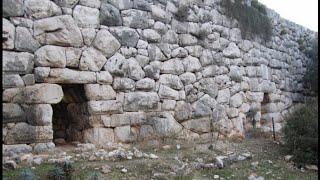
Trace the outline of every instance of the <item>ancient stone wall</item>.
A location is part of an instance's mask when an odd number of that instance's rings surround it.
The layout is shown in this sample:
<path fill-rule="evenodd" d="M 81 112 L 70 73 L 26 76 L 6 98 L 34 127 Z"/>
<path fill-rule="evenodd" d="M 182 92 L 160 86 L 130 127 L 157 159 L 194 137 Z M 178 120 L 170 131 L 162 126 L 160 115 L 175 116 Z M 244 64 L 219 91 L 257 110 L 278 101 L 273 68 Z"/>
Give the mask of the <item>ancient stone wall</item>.
<path fill-rule="evenodd" d="M 256 126 L 270 131 L 270 121 L 274 118 L 277 130 L 281 128 L 283 117 L 294 103 L 303 100 L 305 90 L 301 82 L 309 59 L 299 50 L 302 39 L 307 49 L 314 33 L 282 18 L 271 10 L 267 10 L 274 26 L 272 40 L 264 44 L 258 37 L 255 41 L 243 40 L 237 21 L 224 16 L 224 9 L 218 5 L 219 0 L 167 0 L 8 0 L 4 0 L 3 7 L 3 145 L 26 144 L 36 147 L 52 147 L 54 139 L 62 138 L 67 141 L 78 141 L 104 145 L 109 142 L 132 142 L 149 138 L 173 138 L 185 140 L 212 140 L 218 133 L 228 138 L 241 136 L 252 127 L 252 120 L 256 120 Z M 178 11 L 181 6 L 190 7 L 183 20 Z M 23 145 L 21 149 L 29 149 L 29 146 Z"/>

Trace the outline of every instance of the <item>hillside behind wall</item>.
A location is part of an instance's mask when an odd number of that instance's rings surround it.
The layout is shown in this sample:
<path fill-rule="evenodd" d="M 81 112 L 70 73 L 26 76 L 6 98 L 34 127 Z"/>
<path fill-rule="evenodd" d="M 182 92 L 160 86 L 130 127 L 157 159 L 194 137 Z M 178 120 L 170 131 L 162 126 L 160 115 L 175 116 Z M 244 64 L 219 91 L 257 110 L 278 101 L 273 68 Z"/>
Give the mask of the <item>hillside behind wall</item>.
<path fill-rule="evenodd" d="M 216 137 L 218 131 L 227 138 L 242 137 L 246 130 L 252 128 L 252 118 L 256 121 L 256 126 L 270 131 L 271 118 L 275 119 L 277 131 L 281 128 L 283 117 L 292 105 L 303 100 L 305 91 L 301 82 L 309 59 L 299 50 L 299 39 L 303 40 L 308 48 L 314 32 L 281 18 L 271 10 L 267 10 L 274 26 L 272 40 L 264 44 L 258 37 L 255 42 L 243 39 L 237 21 L 226 17 L 217 0 L 190 0 L 186 1 L 168 0 L 79 0 L 3 0 L 3 143 L 7 148 L 16 147 L 11 145 L 20 144 L 21 148 L 28 149 L 39 147 L 49 148 L 54 146 L 53 141 L 57 138 L 63 138 L 68 141 L 76 141 L 92 143 L 102 146 L 109 142 L 133 142 L 146 138 L 160 138 L 165 137 L 186 140 L 211 140 Z M 184 22 L 177 21 L 176 14 L 179 8 L 186 4 L 190 9 Z"/>

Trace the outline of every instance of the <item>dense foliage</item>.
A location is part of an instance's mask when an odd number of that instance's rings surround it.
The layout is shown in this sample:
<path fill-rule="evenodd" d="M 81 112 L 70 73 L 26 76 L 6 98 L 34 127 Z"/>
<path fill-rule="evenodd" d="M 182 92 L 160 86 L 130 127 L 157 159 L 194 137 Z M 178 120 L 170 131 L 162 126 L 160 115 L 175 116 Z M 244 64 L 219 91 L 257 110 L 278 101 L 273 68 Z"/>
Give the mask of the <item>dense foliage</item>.
<path fill-rule="evenodd" d="M 24 169 L 17 174 L 15 179 L 18 180 L 35 180 L 37 179 L 34 173 L 29 169 Z"/>
<path fill-rule="evenodd" d="M 304 82 L 307 87 L 311 87 L 309 88 L 318 95 L 318 35 L 316 35 L 311 49 L 306 52 L 307 55 L 311 60 L 307 67 L 306 73 L 304 77 Z"/>

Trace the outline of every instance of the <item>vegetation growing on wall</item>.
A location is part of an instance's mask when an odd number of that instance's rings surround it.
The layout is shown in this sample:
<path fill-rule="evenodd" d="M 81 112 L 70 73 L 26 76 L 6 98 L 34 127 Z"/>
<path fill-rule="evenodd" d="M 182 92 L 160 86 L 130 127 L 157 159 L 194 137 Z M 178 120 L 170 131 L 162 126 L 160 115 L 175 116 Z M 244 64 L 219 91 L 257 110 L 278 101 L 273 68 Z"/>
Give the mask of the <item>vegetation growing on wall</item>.
<path fill-rule="evenodd" d="M 307 87 L 311 87 L 309 88 L 318 95 L 318 36 L 317 34 L 313 42 L 312 48 L 306 52 L 307 55 L 311 60 L 308 65 L 307 68 L 306 73 L 304 77 L 304 82 Z"/>
<path fill-rule="evenodd" d="M 255 0 L 251 1 L 251 6 L 249 6 L 241 0 L 236 0 L 233 2 L 230 0 L 223 0 L 221 4 L 225 9 L 226 11 L 226 15 L 232 18 L 234 18 L 238 20 L 243 38 L 253 39 L 256 35 L 267 41 L 271 40 L 272 32 L 272 26 L 270 20 L 267 16 L 266 7 Z"/>

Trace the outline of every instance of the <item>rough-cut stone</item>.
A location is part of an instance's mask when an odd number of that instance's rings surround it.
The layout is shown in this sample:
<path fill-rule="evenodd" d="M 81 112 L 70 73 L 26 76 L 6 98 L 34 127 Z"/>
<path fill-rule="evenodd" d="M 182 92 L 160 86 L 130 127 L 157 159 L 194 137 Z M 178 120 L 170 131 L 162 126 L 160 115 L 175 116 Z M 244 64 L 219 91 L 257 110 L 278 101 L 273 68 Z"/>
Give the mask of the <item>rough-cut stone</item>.
<path fill-rule="evenodd" d="M 156 111 L 159 109 L 160 103 L 159 104 L 160 100 L 158 94 L 154 92 L 134 92 L 130 93 L 125 93 L 125 97 L 124 110 L 132 112 L 133 111 L 140 111 L 138 110 L 145 111 Z"/>
<path fill-rule="evenodd" d="M 52 142 L 48 142 L 50 143 L 40 143 L 36 144 L 33 148 L 33 151 L 38 154 L 41 153 L 47 152 L 51 150 L 55 147 L 55 144 Z"/>
<path fill-rule="evenodd" d="M 169 87 L 164 85 L 160 85 L 159 90 L 159 97 L 162 99 L 167 99 L 178 100 L 180 99 L 180 95 L 179 92 Z"/>
<path fill-rule="evenodd" d="M 44 82 L 52 83 L 75 84 L 97 83 L 97 77 L 95 72 L 84 71 L 80 71 L 64 68 L 51 68 L 50 71 L 49 77 L 44 79 Z"/>
<path fill-rule="evenodd" d="M 34 70 L 35 81 L 38 82 L 44 82 L 47 77 L 49 76 L 50 72 L 50 67 L 36 67 Z"/>
<path fill-rule="evenodd" d="M 154 5 L 151 5 L 152 13 L 152 18 L 157 21 L 160 21 L 166 24 L 167 24 L 171 21 L 171 17 L 170 14 L 163 10 L 159 7 Z"/>
<path fill-rule="evenodd" d="M 85 45 L 90 46 L 93 40 L 96 35 L 96 32 L 94 28 L 82 28 L 81 31 L 83 39 Z"/>
<path fill-rule="evenodd" d="M 206 79 L 201 79 L 199 82 L 199 88 L 198 86 L 199 91 L 200 91 L 211 96 L 213 98 L 215 98 L 218 94 L 218 86 L 216 82 L 211 78 L 204 78 Z"/>
<path fill-rule="evenodd" d="M 110 58 L 109 58 L 104 66 L 104 69 L 108 71 L 111 75 L 116 76 L 123 76 L 127 75 L 127 73 L 125 69 L 124 70 L 124 66 L 126 59 L 124 56 L 119 53 L 117 53 Z"/>
<path fill-rule="evenodd" d="M 135 88 L 135 83 L 132 79 L 128 78 L 121 78 L 115 77 L 117 78 L 114 78 L 113 86 L 114 90 L 129 91 L 133 91 Z"/>
<path fill-rule="evenodd" d="M 122 113 L 123 111 L 122 105 L 119 101 L 115 100 L 108 100 L 104 101 L 90 101 L 86 104 L 88 104 L 88 110 L 89 114 L 107 114 Z"/>
<path fill-rule="evenodd" d="M 32 86 L 27 86 L 19 88 L 14 88 L 8 89 L 3 92 L 3 101 L 8 102 L 18 103 L 37 104 L 54 104 L 58 103 L 62 100 L 63 96 L 63 92 L 61 86 L 60 86 L 56 84 L 36 84 Z"/>
<path fill-rule="evenodd" d="M 148 1 L 149 0 L 134 0 L 133 3 L 133 8 L 136 9 L 142 10 L 145 11 L 151 11 L 151 6 Z"/>
<path fill-rule="evenodd" d="M 3 117 L 3 123 L 8 123 L 25 122 L 26 120 L 25 113 L 21 107 L 18 104 L 6 103 L 1 104 L 3 105 L 2 115 Z"/>
<path fill-rule="evenodd" d="M 162 50 L 155 44 L 149 44 L 148 47 L 148 53 L 151 61 L 163 61 L 167 59 L 165 55 L 164 55 Z"/>
<path fill-rule="evenodd" d="M 183 73 L 184 73 L 184 67 L 180 59 L 176 58 L 175 59 L 171 59 L 167 61 L 164 62 L 160 68 L 160 72 L 163 73 L 170 74 L 179 75 Z"/>
<path fill-rule="evenodd" d="M 196 82 L 196 76 L 195 74 L 190 72 L 186 72 L 186 73 L 180 75 L 179 77 L 184 85 L 187 86 L 185 85 L 191 84 Z"/>
<path fill-rule="evenodd" d="M 42 19 L 34 21 L 34 36 L 37 41 L 41 44 L 44 45 L 46 44 L 64 46 L 73 46 L 78 47 L 82 46 L 83 42 L 81 32 L 73 18 L 69 15 L 63 15 L 61 16 L 57 16 L 49 18 Z"/>
<path fill-rule="evenodd" d="M 49 17 L 54 16 L 61 15 L 62 13 L 61 9 L 54 3 L 52 1 L 48 0 L 25 0 L 24 5 L 27 16 L 34 19 L 40 19 Z"/>
<path fill-rule="evenodd" d="M 21 87 L 25 86 L 25 85 L 21 77 L 17 74 L 4 74 L 2 78 L 2 85 L 3 89 L 19 87 Z"/>
<path fill-rule="evenodd" d="M 176 104 L 176 101 L 174 100 L 163 100 L 162 106 L 162 110 L 167 111 L 173 111 Z"/>
<path fill-rule="evenodd" d="M 204 68 L 201 72 L 204 78 L 205 77 L 212 77 L 216 76 L 220 74 L 219 67 L 216 65 L 210 65 L 212 66 L 208 66 Z"/>
<path fill-rule="evenodd" d="M 116 127 L 114 130 L 115 142 L 121 142 L 126 143 L 135 141 L 137 138 L 137 134 L 135 134 L 133 133 L 134 129 L 129 126 L 123 126 L 121 127 Z"/>
<path fill-rule="evenodd" d="M 78 4 L 79 0 L 52 0 L 52 1 L 61 7 L 72 8 L 74 8 L 75 5 Z"/>
<path fill-rule="evenodd" d="M 230 28 L 229 35 L 230 36 L 229 39 L 230 41 L 237 42 L 235 43 L 241 42 L 242 39 L 241 34 L 241 30 L 238 28 L 232 28 L 231 30 Z"/>
<path fill-rule="evenodd" d="M 135 80 L 139 80 L 145 77 L 145 73 L 141 67 L 140 66 L 138 62 L 133 58 L 128 58 L 130 59 L 127 59 L 123 66 L 125 67 L 123 68 L 127 70 L 127 72 L 128 76 L 132 79 Z"/>
<path fill-rule="evenodd" d="M 52 124 L 53 109 L 52 109 L 51 105 L 47 104 L 38 104 L 34 105 L 23 105 L 24 111 L 28 113 L 26 113 L 26 118 L 29 125 L 36 126 L 51 126 Z"/>
<path fill-rule="evenodd" d="M 31 73 L 33 69 L 34 63 L 33 64 L 34 55 L 25 52 L 19 53 L 15 52 L 3 51 L 3 53 L 2 68 L 3 72 L 13 73 L 22 74 L 29 74 Z"/>
<path fill-rule="evenodd" d="M 107 60 L 105 56 L 99 51 L 92 47 L 90 47 L 84 51 L 83 52 L 80 61 L 79 69 L 85 71 L 100 71 L 106 62 Z"/>
<path fill-rule="evenodd" d="M 189 57 L 184 58 L 182 61 L 185 71 L 190 72 L 196 72 L 200 70 L 201 69 L 201 65 L 199 60 L 197 60 L 199 59 L 191 56 L 187 56 Z"/>
<path fill-rule="evenodd" d="M 219 90 L 217 100 L 218 102 L 223 104 L 224 103 L 229 103 L 230 97 L 230 90 L 228 89 L 222 89 L 224 90 Z"/>
<path fill-rule="evenodd" d="M 192 104 L 193 111 L 192 114 L 192 118 L 208 117 L 211 115 L 211 108 L 207 106 L 199 101 L 198 101 Z"/>
<path fill-rule="evenodd" d="M 103 2 L 102 3 L 100 9 L 100 17 L 99 15 L 100 23 L 101 25 L 112 26 L 121 26 L 123 22 L 121 17 L 120 14 L 119 10 L 110 4 Z"/>
<path fill-rule="evenodd" d="M 131 9 L 133 7 L 133 3 L 132 0 L 107 0 L 108 2 L 109 3 L 118 9 L 121 10 Z"/>
<path fill-rule="evenodd" d="M 142 31 L 141 36 L 143 40 L 145 40 L 150 43 L 156 43 L 161 41 L 161 37 L 155 30 L 151 29 L 146 29 Z"/>
<path fill-rule="evenodd" d="M 79 3 L 81 5 L 93 8 L 100 8 L 101 4 L 101 1 L 99 0 L 80 0 Z"/>
<path fill-rule="evenodd" d="M 35 66 L 48 67 L 53 67 L 62 68 L 66 67 L 66 55 L 65 48 L 57 46 L 47 45 L 42 47 L 35 52 L 35 58 L 34 60 Z"/>
<path fill-rule="evenodd" d="M 139 34 L 135 31 L 137 30 L 127 27 L 113 27 L 109 28 L 110 33 L 116 38 L 117 38 L 119 42 L 120 42 L 122 46 L 132 47 L 136 47 L 137 44 L 139 39 Z"/>
<path fill-rule="evenodd" d="M 179 37 L 177 33 L 176 33 L 172 30 L 168 30 L 162 37 L 162 42 L 172 44 L 178 44 L 179 40 Z"/>
<path fill-rule="evenodd" d="M 69 47 L 65 49 L 66 57 L 66 66 L 68 67 L 77 68 L 79 67 L 80 59 L 82 52 L 82 50 L 78 48 L 75 48 Z"/>
<path fill-rule="evenodd" d="M 110 119 L 110 123 L 106 125 L 108 126 L 106 127 L 116 127 L 130 125 L 132 126 L 137 125 L 145 124 L 147 120 L 147 115 L 143 112 L 126 112 L 122 114 L 112 114 Z"/>
<path fill-rule="evenodd" d="M 193 119 L 186 121 L 182 123 L 183 127 L 185 127 L 185 128 L 197 133 L 203 133 L 210 132 L 211 128 L 211 120 L 208 118 L 201 118 L 199 119 Z"/>
<path fill-rule="evenodd" d="M 235 82 L 241 82 L 242 80 L 242 78 L 245 73 L 243 68 L 239 68 L 238 66 L 230 66 L 229 78 L 230 76 L 231 80 L 237 81 Z"/>
<path fill-rule="evenodd" d="M 174 89 L 179 90 L 183 88 L 184 87 L 180 79 L 177 75 L 166 74 L 162 74 L 160 77 L 159 82 L 162 84 Z"/>
<path fill-rule="evenodd" d="M 3 22 L 2 23 L 3 28 L 2 37 L 3 41 L 2 46 L 3 49 L 12 50 L 14 48 L 15 36 L 15 26 L 8 21 L 7 19 L 3 18 L 2 17 Z"/>
<path fill-rule="evenodd" d="M 85 94 L 88 100 L 106 100 L 115 99 L 116 97 L 116 93 L 110 85 L 91 84 L 85 84 L 84 86 Z"/>
<path fill-rule="evenodd" d="M 32 151 L 32 147 L 28 145 L 24 144 L 7 145 L 4 144 L 2 145 L 3 149 L 3 156 L 9 156 L 15 154 L 25 153 L 25 154 L 33 152 Z"/>
<path fill-rule="evenodd" d="M 169 112 L 160 112 L 158 113 L 152 113 L 149 115 L 148 122 L 152 127 L 154 127 L 155 132 L 154 132 L 155 134 L 160 136 L 161 137 L 172 137 L 178 133 L 182 130 L 182 127 L 174 118 Z"/>
<path fill-rule="evenodd" d="M 107 71 L 99 71 L 101 72 L 97 72 L 97 83 L 102 84 L 112 84 L 113 80 L 113 78 L 109 72 Z"/>
<path fill-rule="evenodd" d="M 152 79 L 159 79 L 160 77 L 160 70 L 158 66 L 154 65 L 148 65 L 144 67 L 144 72 L 145 70 L 146 77 L 148 77 Z"/>
<path fill-rule="evenodd" d="M 187 103 L 183 101 L 177 101 L 177 103 L 174 110 L 175 112 L 175 120 L 176 118 L 178 122 L 180 122 L 184 120 L 190 119 L 192 115 L 192 108 L 191 104 Z"/>
<path fill-rule="evenodd" d="M 208 107 L 212 109 L 214 109 L 217 105 L 217 101 L 213 98 L 207 94 L 206 94 L 200 98 L 199 101 L 199 102 Z"/>
<path fill-rule="evenodd" d="M 148 13 L 144 11 L 133 9 L 129 9 L 131 10 L 123 10 L 121 13 L 123 21 L 123 26 L 125 26 L 138 29 L 146 29 L 149 27 L 148 22 Z"/>
<path fill-rule="evenodd" d="M 247 100 L 254 102 L 262 102 L 264 97 L 264 93 L 262 92 L 252 92 L 248 91 L 247 90 L 246 95 Z"/>
<path fill-rule="evenodd" d="M 225 57 L 232 58 L 239 58 L 240 56 L 240 50 L 235 43 L 230 43 L 227 48 L 223 50 L 223 54 Z"/>
<path fill-rule="evenodd" d="M 86 7 L 84 6 L 78 5 L 74 8 L 73 12 L 73 16 L 78 26 L 84 28 L 99 28 L 100 26 L 99 16 L 100 14 L 99 10 L 95 8 Z"/>
<path fill-rule="evenodd" d="M 109 31 L 103 29 L 99 31 L 96 36 L 92 43 L 92 44 L 96 49 L 100 50 L 103 54 L 105 56 L 108 58 L 114 55 L 119 49 L 121 45 L 119 42 Z"/>
<path fill-rule="evenodd" d="M 155 81 L 153 79 L 147 78 L 143 78 L 145 79 L 142 79 L 136 82 L 136 86 L 135 84 L 137 90 L 153 90 L 155 87 Z"/>
<path fill-rule="evenodd" d="M 230 98 L 230 107 L 232 107 L 236 108 L 240 107 L 244 100 L 243 96 L 239 93 L 238 93 L 234 95 Z"/>
<path fill-rule="evenodd" d="M 191 46 L 196 45 L 198 41 L 197 38 L 189 34 L 180 34 L 179 37 L 179 45 L 183 47 L 187 46 Z"/>
<path fill-rule="evenodd" d="M 10 0 L 3 0 L 2 3 L 2 8 L 3 12 L 2 13 L 3 17 L 16 16 L 23 16 L 24 14 L 24 1 L 22 0 L 14 0 L 16 1 Z"/>
<path fill-rule="evenodd" d="M 114 133 L 113 129 L 109 128 L 92 128 L 84 130 L 83 135 L 84 133 L 83 138 L 85 143 L 92 143 L 99 146 L 107 146 L 108 143 L 113 142 L 114 142 Z"/>

